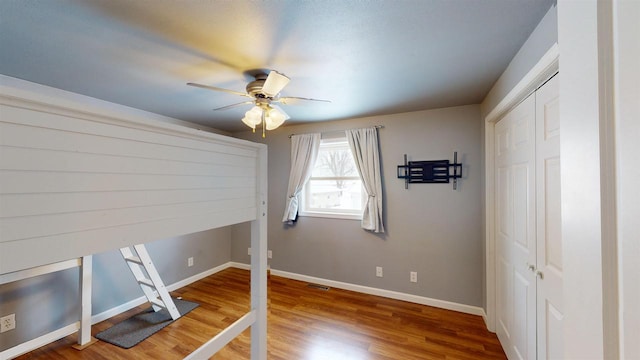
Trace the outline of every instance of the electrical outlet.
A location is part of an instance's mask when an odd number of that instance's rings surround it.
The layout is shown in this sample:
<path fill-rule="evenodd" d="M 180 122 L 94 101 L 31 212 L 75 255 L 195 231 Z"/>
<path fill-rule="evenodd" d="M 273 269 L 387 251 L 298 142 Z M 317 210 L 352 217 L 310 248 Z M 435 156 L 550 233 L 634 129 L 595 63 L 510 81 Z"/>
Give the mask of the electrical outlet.
<path fill-rule="evenodd" d="M 410 272 L 410 282 L 417 283 L 417 272 L 412 272 L 414 271 Z"/>
<path fill-rule="evenodd" d="M 383 268 L 379 266 L 377 266 L 376 269 L 376 276 L 379 277 L 383 277 Z"/>
<path fill-rule="evenodd" d="M 192 257 L 190 257 L 186 260 L 188 260 L 188 267 L 192 267 L 194 264 L 194 258 Z"/>
<path fill-rule="evenodd" d="M 15 318 L 15 314 L 11 314 L 0 318 L 0 333 L 3 333 L 7 331 L 15 329 L 16 325 Z"/>
<path fill-rule="evenodd" d="M 251 247 L 249 247 L 248 250 L 248 255 L 251 256 L 252 252 L 251 251 Z"/>
<path fill-rule="evenodd" d="M 268 250 L 267 253 L 267 255 L 268 259 L 272 259 L 273 253 L 272 255 L 272 250 Z"/>

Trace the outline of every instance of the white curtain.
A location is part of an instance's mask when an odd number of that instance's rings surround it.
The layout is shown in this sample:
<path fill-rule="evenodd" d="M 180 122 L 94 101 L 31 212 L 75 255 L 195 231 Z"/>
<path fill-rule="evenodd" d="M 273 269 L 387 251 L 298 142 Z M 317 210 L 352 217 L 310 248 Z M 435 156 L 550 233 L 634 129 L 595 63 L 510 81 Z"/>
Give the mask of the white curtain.
<path fill-rule="evenodd" d="M 291 135 L 291 165 L 287 195 L 286 206 L 283 219 L 282 221 L 292 225 L 297 215 L 299 204 L 299 195 L 311 175 L 317 157 L 321 139 L 321 134 L 317 133 L 313 134 Z"/>
<path fill-rule="evenodd" d="M 384 233 L 382 201 L 383 196 L 382 189 L 380 167 L 380 160 L 377 131 L 375 127 L 361 129 L 347 130 L 346 135 L 361 179 L 368 196 L 365 206 L 361 227 L 376 233 Z"/>

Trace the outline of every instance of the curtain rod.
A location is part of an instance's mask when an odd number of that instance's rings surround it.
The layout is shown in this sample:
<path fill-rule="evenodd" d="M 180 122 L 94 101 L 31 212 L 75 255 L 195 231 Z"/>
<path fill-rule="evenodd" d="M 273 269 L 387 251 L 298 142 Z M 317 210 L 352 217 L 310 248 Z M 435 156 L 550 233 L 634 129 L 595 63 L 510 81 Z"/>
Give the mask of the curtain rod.
<path fill-rule="evenodd" d="M 336 130 L 332 131 L 322 132 L 321 134 L 327 133 L 331 133 L 343 131 L 347 131 L 345 130 Z M 373 127 L 377 129 L 380 129 L 386 127 L 383 125 L 374 125 Z M 290 138 L 295 135 L 299 135 L 297 134 L 291 134 L 287 137 Z"/>

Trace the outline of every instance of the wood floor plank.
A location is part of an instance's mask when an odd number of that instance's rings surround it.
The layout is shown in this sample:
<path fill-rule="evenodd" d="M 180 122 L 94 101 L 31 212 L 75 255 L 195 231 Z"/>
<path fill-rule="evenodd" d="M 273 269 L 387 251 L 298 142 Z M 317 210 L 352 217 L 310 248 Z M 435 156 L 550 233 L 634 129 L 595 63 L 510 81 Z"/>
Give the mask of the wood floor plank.
<path fill-rule="evenodd" d="M 325 291 L 308 287 L 306 283 L 272 276 L 269 279 L 268 356 L 270 360 L 326 359 L 337 360 L 393 360 L 456 359 L 460 360 L 507 359 L 496 336 L 487 330 L 481 317 L 432 307 L 338 289 Z M 172 296 L 199 303 L 199 307 L 131 349 L 126 350 L 100 341 L 80 352 L 71 348 L 75 341 L 75 334 L 19 357 L 19 360 L 77 359 L 106 360 L 153 359 L 181 359 L 249 311 L 250 305 L 249 289 L 250 273 L 245 270 L 230 268 L 173 292 Z M 246 330 L 212 358 L 216 360 L 250 359 L 250 330 Z M 144 305 L 92 326 L 93 335 L 149 307 Z"/>

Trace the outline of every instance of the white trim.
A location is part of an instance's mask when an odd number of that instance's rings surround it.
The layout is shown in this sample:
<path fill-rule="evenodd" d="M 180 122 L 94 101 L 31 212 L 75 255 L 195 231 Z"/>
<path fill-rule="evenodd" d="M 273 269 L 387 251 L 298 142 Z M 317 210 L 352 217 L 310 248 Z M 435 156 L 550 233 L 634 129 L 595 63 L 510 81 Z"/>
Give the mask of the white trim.
<path fill-rule="evenodd" d="M 251 266 L 248 264 L 241 263 L 237 262 L 230 262 L 226 264 L 230 266 L 227 267 L 232 267 L 244 270 L 251 270 Z"/>
<path fill-rule="evenodd" d="M 167 291 L 174 291 L 181 288 L 191 284 L 197 281 L 219 272 L 233 266 L 231 262 L 227 262 L 227 263 L 220 265 L 182 280 L 167 286 Z"/>
<path fill-rule="evenodd" d="M 516 85 L 489 113 L 485 118 L 485 222 L 485 245 L 486 301 L 486 317 L 485 321 L 489 330 L 495 332 L 495 299 L 496 285 L 495 262 L 495 246 L 494 215 L 495 209 L 494 180 L 494 173 L 495 169 L 493 161 L 494 140 L 494 126 L 499 119 L 558 71 L 559 67 L 559 48 L 556 42 Z"/>
<path fill-rule="evenodd" d="M 559 58 L 559 47 L 556 42 L 541 58 L 534 66 L 514 87 L 489 113 L 485 118 L 485 122 L 497 122 L 500 118 L 524 99 L 543 83 L 554 75 L 558 70 L 559 66 L 558 62 Z"/>
<path fill-rule="evenodd" d="M 218 336 L 194 352 L 209 357 L 214 355 L 213 349 L 217 349 L 218 344 L 224 344 L 224 335 L 227 331 L 235 337 L 244 330 L 236 331 L 247 323 L 251 325 L 250 336 L 251 340 L 250 349 L 251 360 L 266 360 L 268 352 L 267 347 L 267 323 L 268 319 L 267 274 L 268 265 L 267 246 L 268 231 L 267 227 L 268 211 L 268 176 L 267 167 L 268 161 L 267 146 L 263 145 L 260 149 L 256 169 L 257 177 L 256 200 L 256 219 L 251 222 L 251 259 L 250 282 L 251 316 L 247 315 L 230 326 Z"/>
<path fill-rule="evenodd" d="M 462 304 L 441 300 L 415 295 L 375 288 L 314 277 L 272 269 L 271 274 L 273 275 L 300 281 L 318 284 L 346 290 L 393 299 L 415 303 L 444 309 L 451 310 L 484 317 L 484 310 L 480 307 Z"/>
<path fill-rule="evenodd" d="M 495 168 L 494 159 L 494 143 L 495 139 L 494 128 L 495 124 L 485 120 L 485 219 L 485 282 L 486 290 L 485 294 L 486 298 L 486 322 L 488 330 L 492 332 L 496 332 L 495 321 L 496 293 L 495 254 L 495 215 L 494 210 L 495 206 L 494 179 Z"/>
<path fill-rule="evenodd" d="M 640 216 L 640 195 L 637 191 L 637 180 L 640 176 L 640 160 L 637 156 L 639 147 L 637 134 L 640 134 L 640 108 L 637 101 L 640 96 L 640 73 L 637 66 L 640 61 L 640 44 L 637 40 L 637 22 L 640 11 L 640 2 L 621 1 L 613 3 L 613 38 L 614 100 L 616 155 L 616 181 L 618 247 L 617 251 L 619 322 L 619 359 L 640 359 L 640 305 L 640 264 L 638 260 L 640 256 L 640 228 L 637 224 L 637 220 Z"/>
<path fill-rule="evenodd" d="M 485 322 L 485 327 L 486 325 L 488 330 L 488 321 L 486 311 L 485 313 L 484 309 L 480 309 L 482 310 L 482 312 L 481 316 L 484 322 Z"/>
<path fill-rule="evenodd" d="M 93 325 L 125 312 L 145 303 L 148 301 L 145 296 L 142 296 L 107 310 L 101 313 L 92 316 L 92 325 Z"/>
<path fill-rule="evenodd" d="M 26 342 L 20 344 L 0 352 L 0 360 L 12 359 L 26 353 L 70 335 L 78 331 L 80 327 L 80 321 L 74 323 Z"/>
<path fill-rule="evenodd" d="M 362 221 L 363 212 L 367 198 L 366 192 L 364 185 L 360 176 L 356 174 L 355 176 L 322 176 L 314 177 L 313 174 L 304 185 L 299 197 L 300 205 L 298 211 L 298 216 L 303 217 L 309 217 L 328 218 L 344 220 L 353 220 Z M 311 204 L 307 201 L 311 196 L 311 190 L 310 188 L 312 180 L 321 181 L 343 180 L 348 181 L 359 181 L 361 194 L 360 199 L 360 209 L 313 208 L 307 208 Z M 346 132 L 342 131 L 340 137 L 322 138 L 318 152 L 318 158 L 322 151 L 341 150 L 349 151 L 353 158 L 346 135 Z"/>
<path fill-rule="evenodd" d="M 330 218 L 344 220 L 362 220 L 362 213 L 360 210 L 358 214 L 352 214 L 332 212 L 328 212 L 306 211 L 300 210 L 297 216 L 304 217 L 309 217 Z"/>
<path fill-rule="evenodd" d="M 314 283 L 342 289 L 389 298 L 421 304 L 470 314 L 482 316 L 486 324 L 486 312 L 480 307 L 462 304 L 441 300 L 376 288 L 319 278 L 279 270 L 271 269 L 270 271 L 272 275 L 291 279 L 301 281 Z M 244 263 L 230 262 L 227 264 L 231 267 L 247 270 L 250 270 L 250 266 Z"/>
<path fill-rule="evenodd" d="M 87 346 L 92 340 L 91 332 L 92 294 L 93 255 L 88 255 L 81 258 L 81 265 L 79 271 L 79 291 L 81 295 L 81 302 L 80 327 L 77 342 L 79 346 Z"/>
<path fill-rule="evenodd" d="M 0 284 L 4 284 L 12 282 L 26 279 L 42 275 L 60 271 L 72 268 L 79 267 L 82 265 L 81 258 L 77 258 L 71 260 L 63 261 L 51 264 L 39 266 L 23 270 L 2 274 L 0 274 Z"/>

